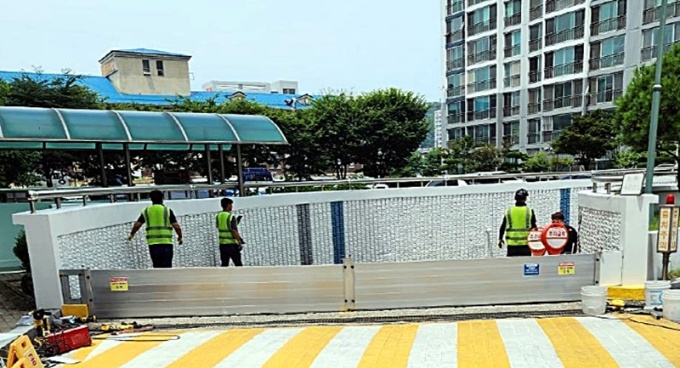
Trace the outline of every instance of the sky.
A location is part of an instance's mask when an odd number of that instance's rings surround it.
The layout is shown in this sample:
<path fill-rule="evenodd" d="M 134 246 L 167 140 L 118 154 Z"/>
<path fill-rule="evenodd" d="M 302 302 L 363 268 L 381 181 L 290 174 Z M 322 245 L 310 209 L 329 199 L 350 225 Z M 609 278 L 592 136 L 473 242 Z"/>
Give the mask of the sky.
<path fill-rule="evenodd" d="M 338 1 L 316 0 L 194 0 L 190 1 L 132 0 L 103 1 L 99 0 L 8 0 L 0 2 L 0 70 L 16 71 L 20 70 L 31 71 L 37 66 L 47 73 L 58 72 L 67 68 L 78 74 L 101 75 L 98 60 L 112 49 L 148 48 L 191 55 L 192 90 L 200 90 L 202 84 L 211 80 L 230 80 L 272 82 L 276 80 L 298 80 L 301 94 L 343 90 L 358 93 L 380 88 L 396 87 L 416 92 L 431 101 L 438 101 L 441 96 L 441 13 L 439 0 L 346 0 Z"/>

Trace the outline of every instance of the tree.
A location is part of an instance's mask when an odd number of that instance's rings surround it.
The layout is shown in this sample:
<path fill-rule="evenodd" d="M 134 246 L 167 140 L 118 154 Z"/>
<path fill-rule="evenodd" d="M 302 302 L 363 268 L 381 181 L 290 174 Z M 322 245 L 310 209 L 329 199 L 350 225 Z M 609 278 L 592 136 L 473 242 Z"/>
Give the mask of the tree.
<path fill-rule="evenodd" d="M 501 150 L 493 144 L 486 144 L 472 150 L 470 154 L 470 171 L 476 172 L 483 171 L 496 171 L 503 162 L 503 158 Z"/>
<path fill-rule="evenodd" d="M 501 170 L 510 173 L 516 173 L 521 171 L 523 166 L 524 161 L 528 158 L 528 155 L 518 150 L 512 150 L 512 146 L 509 142 L 504 142 L 501 153 L 502 155 L 503 161 L 500 167 Z"/>
<path fill-rule="evenodd" d="M 474 170 L 470 154 L 475 147 L 475 144 L 471 136 L 468 135 L 449 142 L 449 152 L 448 156 L 445 160 L 445 164 L 446 170 L 450 173 L 461 174 L 469 172 Z"/>
<path fill-rule="evenodd" d="M 646 160 L 646 153 L 636 152 L 628 148 L 624 148 L 619 150 L 613 155 L 612 159 L 612 163 L 614 168 L 624 169 L 628 169 L 637 168 L 642 166 Z"/>
<path fill-rule="evenodd" d="M 10 88 L 10 84 L 3 80 L 0 80 L 0 106 L 1 106 L 5 105 L 7 96 L 9 94 Z"/>
<path fill-rule="evenodd" d="M 540 151 L 535 154 L 531 156 L 525 161 L 524 166 L 524 170 L 527 172 L 542 172 L 551 171 L 551 159 L 544 151 Z"/>
<path fill-rule="evenodd" d="M 430 155 L 434 150 L 430 150 L 425 157 L 418 151 L 413 152 L 407 160 L 407 164 L 402 167 L 394 170 L 390 175 L 397 177 L 416 177 L 417 175 L 421 175 L 430 176 L 428 168 L 429 167 L 428 163 L 431 162 Z"/>
<path fill-rule="evenodd" d="M 654 86 L 655 64 L 637 69 L 623 96 L 616 101 L 617 111 L 616 120 L 622 142 L 636 152 L 647 152 L 653 86 Z M 680 139 L 680 83 L 676 83 L 680 77 L 680 44 L 674 44 L 663 57 L 662 74 L 661 83 L 663 87 L 660 103 L 656 148 L 660 153 L 664 153 L 672 157 L 676 163 L 680 165 L 680 156 L 676 153 L 677 146 Z M 680 170 L 677 177 L 680 179 Z"/>
<path fill-rule="evenodd" d="M 16 186 L 27 186 L 35 184 L 39 178 L 34 171 L 40 159 L 40 154 L 37 152 L 13 150 L 2 150 L 0 153 L 0 187 L 8 187 L 12 184 Z"/>
<path fill-rule="evenodd" d="M 430 106 L 422 97 L 410 92 L 400 90 L 395 88 L 383 90 L 378 90 L 359 96 L 356 100 L 357 108 L 359 127 L 359 132 L 362 142 L 358 150 L 357 162 L 363 164 L 364 172 L 367 176 L 383 177 L 393 170 L 404 166 L 412 152 L 419 148 L 429 131 L 429 126 L 425 116 Z"/>
<path fill-rule="evenodd" d="M 616 133 L 613 128 L 614 116 L 613 112 L 606 110 L 593 110 L 583 115 L 579 115 L 572 118 L 572 124 L 562 131 L 558 138 L 552 144 L 552 148 L 559 154 L 566 154 L 574 156 L 578 164 L 584 166 L 588 171 L 595 160 L 604 156 L 611 150 L 616 147 Z"/>

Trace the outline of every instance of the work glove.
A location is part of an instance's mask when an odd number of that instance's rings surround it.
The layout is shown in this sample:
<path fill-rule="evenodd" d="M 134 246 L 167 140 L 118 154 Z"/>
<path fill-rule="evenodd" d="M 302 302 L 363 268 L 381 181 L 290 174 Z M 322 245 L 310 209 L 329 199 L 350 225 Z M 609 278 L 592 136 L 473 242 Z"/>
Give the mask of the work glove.
<path fill-rule="evenodd" d="M 501 250 L 503 248 L 504 244 L 504 239 L 503 241 L 502 239 L 498 241 L 498 246 Z"/>

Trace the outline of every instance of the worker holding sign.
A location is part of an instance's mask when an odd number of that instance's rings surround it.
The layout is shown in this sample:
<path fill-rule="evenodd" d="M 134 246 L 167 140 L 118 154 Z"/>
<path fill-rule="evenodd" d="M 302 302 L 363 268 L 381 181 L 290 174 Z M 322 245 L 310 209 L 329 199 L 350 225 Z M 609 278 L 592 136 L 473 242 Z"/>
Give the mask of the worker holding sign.
<path fill-rule="evenodd" d="M 501 250 L 507 241 L 507 257 L 522 256 L 531 256 L 531 251 L 528 245 L 528 237 L 531 230 L 537 228 L 535 212 L 527 206 L 526 202 L 528 197 L 528 192 L 524 189 L 519 189 L 515 194 L 515 205 L 505 211 L 503 221 L 500 228 L 498 245 Z"/>
<path fill-rule="evenodd" d="M 552 223 L 560 224 L 566 227 L 568 232 L 568 240 L 561 252 L 561 254 L 575 254 L 579 252 L 578 245 L 578 234 L 576 229 L 566 224 L 564 216 L 561 212 L 555 212 L 551 217 Z"/>

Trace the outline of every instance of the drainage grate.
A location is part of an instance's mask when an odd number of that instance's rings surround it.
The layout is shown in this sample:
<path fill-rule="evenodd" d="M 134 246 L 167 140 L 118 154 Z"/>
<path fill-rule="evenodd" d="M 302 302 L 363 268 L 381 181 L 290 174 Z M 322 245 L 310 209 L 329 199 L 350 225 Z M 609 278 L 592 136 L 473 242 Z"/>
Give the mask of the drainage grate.
<path fill-rule="evenodd" d="M 510 318 L 539 318 L 560 317 L 567 316 L 572 317 L 584 315 L 581 309 L 570 309 L 568 310 L 537 311 L 496 312 L 484 313 L 458 314 L 419 315 L 358 317 L 301 319 L 256 321 L 228 322 L 185 323 L 183 324 L 156 324 L 154 328 L 161 329 L 187 329 L 203 327 L 244 327 L 267 326 L 315 325 L 340 324 L 377 324 L 412 322 L 451 322 L 471 320 L 505 319 Z"/>

